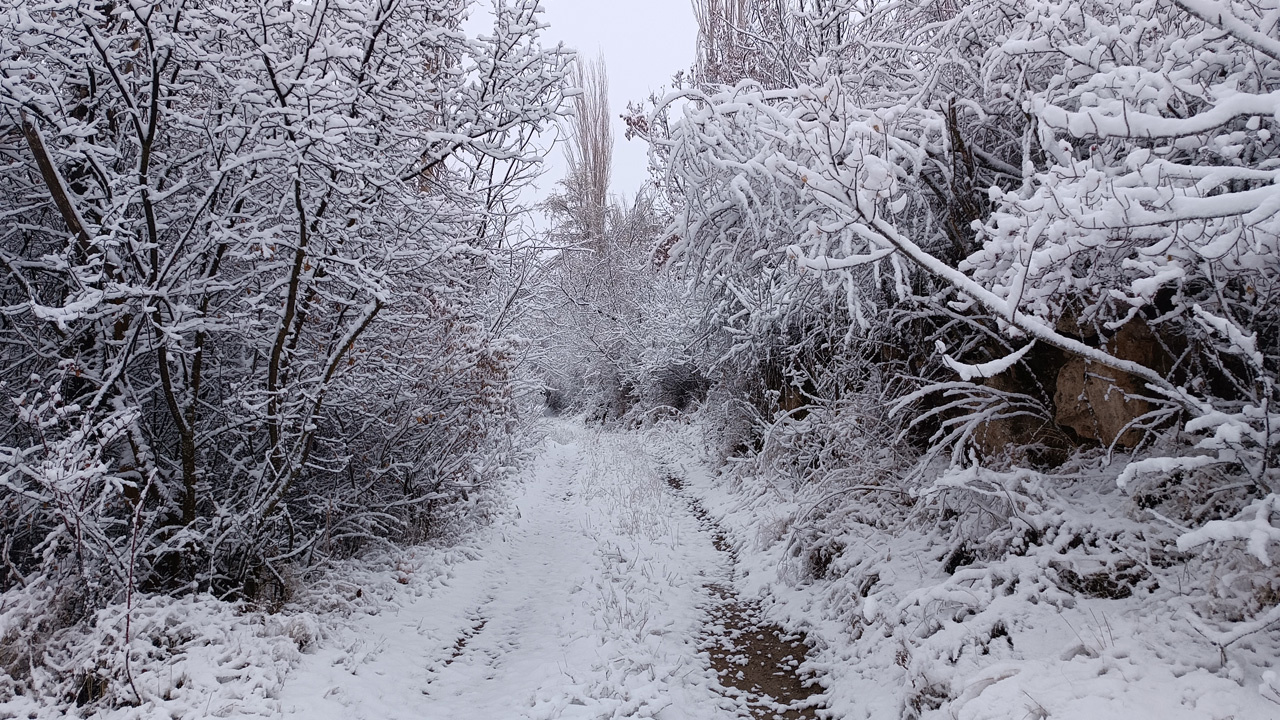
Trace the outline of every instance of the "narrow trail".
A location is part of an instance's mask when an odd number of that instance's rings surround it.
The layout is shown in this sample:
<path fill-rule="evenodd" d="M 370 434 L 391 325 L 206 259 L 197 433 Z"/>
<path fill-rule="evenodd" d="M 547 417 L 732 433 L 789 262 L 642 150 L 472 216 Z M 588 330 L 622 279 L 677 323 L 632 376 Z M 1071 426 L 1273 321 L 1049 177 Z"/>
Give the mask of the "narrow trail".
<path fill-rule="evenodd" d="M 717 720 L 722 718 L 815 717 L 783 707 L 809 697 L 790 668 L 803 657 L 804 645 L 758 622 L 750 605 L 731 596 L 732 562 L 708 519 L 648 456 L 636 436 L 592 432 L 576 425 L 556 425 L 543 454 L 524 476 L 511 521 L 492 528 L 474 557 L 451 566 L 440 585 L 404 602 L 397 610 L 352 620 L 343 637 L 308 656 L 285 684 L 280 700 L 287 716 L 305 718 L 379 719 L 638 718 Z"/>

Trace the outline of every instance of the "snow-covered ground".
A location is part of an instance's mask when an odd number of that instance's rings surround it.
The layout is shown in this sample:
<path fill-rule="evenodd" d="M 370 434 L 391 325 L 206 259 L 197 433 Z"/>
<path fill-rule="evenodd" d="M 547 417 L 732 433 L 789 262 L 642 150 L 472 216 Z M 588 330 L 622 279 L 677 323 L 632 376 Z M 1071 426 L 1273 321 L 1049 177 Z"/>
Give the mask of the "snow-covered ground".
<path fill-rule="evenodd" d="M 96 715 L 114 720 L 217 717 L 291 717 L 309 720 L 636 718 L 711 720 L 749 717 L 748 698 L 722 687 L 710 665 L 709 640 L 727 631 L 714 608 L 718 594 L 760 611 L 760 620 L 803 635 L 814 646 L 799 669 L 822 684 L 820 717 L 949 720 L 1273 720 L 1280 716 L 1280 694 L 1274 693 L 1275 629 L 1264 629 L 1223 651 L 1202 640 L 1168 596 L 1151 594 L 1106 600 L 1054 592 L 1043 568 L 1022 557 L 1025 590 L 987 593 L 976 570 L 944 573 L 927 530 L 884 532 L 849 526 L 844 549 L 821 578 L 805 577 L 786 548 L 805 505 L 783 493 L 727 481 L 701 460 L 696 425 L 670 423 L 648 431 L 605 432 L 568 420 L 552 424 L 538 456 L 518 479 L 503 517 L 453 548 L 414 547 L 379 562 L 349 561 L 312 578 L 285 613 L 253 612 L 208 598 L 147 597 L 135 605 L 130 638 L 132 685 L 111 691 L 143 702 Z M 124 614 L 117 609 L 100 612 L 87 650 L 65 662 L 97 665 L 117 679 Z M 0 697 L 0 717 L 67 717 L 88 715 L 91 708 L 29 694 Z"/>
<path fill-rule="evenodd" d="M 671 425 L 650 432 L 648 446 L 680 465 L 688 493 L 694 494 L 737 549 L 737 590 L 744 598 L 760 600 L 765 620 L 804 634 L 814 646 L 802 668 L 820 679 L 825 688 L 826 718 L 879 720 L 1275 720 L 1280 717 L 1279 625 L 1265 626 L 1224 650 L 1207 640 L 1190 611 L 1192 576 L 1163 588 L 1110 598 L 1064 592 L 1055 585 L 1053 565 L 1040 556 L 1012 557 L 947 572 L 943 567 L 946 553 L 934 529 L 914 522 L 878 527 L 848 519 L 826 530 L 838 534 L 838 550 L 817 578 L 790 542 L 812 527 L 812 498 L 789 491 L 774 478 L 727 477 L 698 459 L 702 450 L 696 426 Z M 1109 523 L 1115 514 L 1102 497 L 1082 506 Z"/>
<path fill-rule="evenodd" d="M 396 718 L 697 718 L 703 720 L 739 717 L 736 704 L 715 692 L 713 677 L 697 647 L 708 599 L 705 585 L 725 573 L 724 561 L 681 500 L 667 489 L 658 466 L 644 451 L 638 436 L 593 432 L 572 424 L 555 425 L 544 452 L 523 478 L 509 521 L 490 528 L 469 559 L 453 564 L 416 596 L 396 606 L 351 620 L 337 637 L 304 658 L 280 691 L 281 708 L 288 717 L 392 720 Z"/>

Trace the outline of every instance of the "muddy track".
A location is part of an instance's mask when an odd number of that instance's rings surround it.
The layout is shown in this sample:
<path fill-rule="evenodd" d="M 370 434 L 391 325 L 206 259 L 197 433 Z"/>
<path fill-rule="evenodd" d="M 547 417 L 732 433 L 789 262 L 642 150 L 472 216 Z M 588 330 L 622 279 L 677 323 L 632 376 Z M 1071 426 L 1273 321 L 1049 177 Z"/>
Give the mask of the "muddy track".
<path fill-rule="evenodd" d="M 764 621 L 759 603 L 741 598 L 732 585 L 738 558 L 737 548 L 729 541 L 724 531 L 696 497 L 687 491 L 683 478 L 669 472 L 665 478 L 669 487 L 686 501 L 702 528 L 710 534 L 715 548 L 726 556 L 729 578 L 728 583 L 710 583 L 706 586 L 712 599 L 709 622 L 704 630 L 701 646 L 707 651 L 724 693 L 737 698 L 745 704 L 755 718 L 774 720 L 817 720 L 822 689 L 814 679 L 801 673 L 799 669 L 807 654 L 810 644 L 805 636 L 786 632 L 782 627 Z"/>

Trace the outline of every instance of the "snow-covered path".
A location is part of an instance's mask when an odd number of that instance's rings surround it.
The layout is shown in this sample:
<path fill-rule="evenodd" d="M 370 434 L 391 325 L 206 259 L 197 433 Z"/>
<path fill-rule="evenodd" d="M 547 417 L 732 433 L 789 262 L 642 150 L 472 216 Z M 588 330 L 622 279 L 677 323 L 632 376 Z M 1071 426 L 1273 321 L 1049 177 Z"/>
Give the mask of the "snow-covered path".
<path fill-rule="evenodd" d="M 353 621 L 348 640 L 331 642 L 305 659 L 285 684 L 280 700 L 287 715 L 303 718 L 492 718 L 590 718 L 635 717 L 716 719 L 740 717 L 738 704 L 714 691 L 713 674 L 696 648 L 708 601 L 706 585 L 724 572 L 724 561 L 681 500 L 666 489 L 661 470 L 632 437 L 593 433 L 578 426 L 559 425 L 546 442 L 546 450 L 526 474 L 515 502 L 519 516 L 492 529 L 473 558 L 453 564 L 437 585 L 391 611 Z"/>

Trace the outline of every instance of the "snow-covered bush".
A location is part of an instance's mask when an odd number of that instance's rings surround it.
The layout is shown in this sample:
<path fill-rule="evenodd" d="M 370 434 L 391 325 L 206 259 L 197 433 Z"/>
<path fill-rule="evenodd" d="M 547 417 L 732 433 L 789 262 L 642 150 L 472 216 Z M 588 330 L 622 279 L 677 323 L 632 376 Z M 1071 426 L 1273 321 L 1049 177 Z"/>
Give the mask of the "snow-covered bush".
<path fill-rule="evenodd" d="M 549 389 L 549 403 L 583 410 L 594 418 L 615 420 L 625 416 L 637 421 L 654 412 L 682 412 L 698 404 L 707 389 L 696 336 L 700 311 L 697 296 L 690 297 L 681 279 L 653 264 L 649 248 L 660 235 L 659 212 L 644 194 L 629 209 L 615 208 L 610 212 L 601 244 L 591 247 L 562 246 L 559 254 L 547 264 L 537 320 L 546 330 L 538 362 Z"/>
<path fill-rule="evenodd" d="M 738 377 L 711 390 L 717 405 L 754 408 L 758 418 L 737 451 L 752 459 L 738 474 L 793 478 L 795 502 L 817 503 L 797 549 L 844 547 L 843 524 L 852 521 L 911 534 L 922 520 L 938 529 L 920 542 L 945 544 L 944 572 L 959 578 L 930 590 L 945 607 L 950 586 L 989 587 L 992 607 L 1010 586 L 1031 602 L 1146 592 L 1172 581 L 1168 568 L 1211 563 L 1222 575 L 1183 591 L 1219 647 L 1274 627 L 1280 612 L 1273 596 L 1280 452 L 1276 380 L 1280 364 L 1275 168 L 1280 149 L 1273 136 L 1280 47 L 1272 37 L 1278 5 L 1210 0 L 913 2 L 833 2 L 705 3 L 699 82 L 664 99 L 636 128 L 647 133 L 675 215 L 671 258 L 711 298 L 706 319 Z M 918 677 L 922 706 L 941 707 L 953 691 Z M 881 522 L 867 520 L 863 497 L 879 498 Z M 1034 573 L 1056 577 L 1052 586 L 1028 585 Z"/>
<path fill-rule="evenodd" d="M 1275 463 L 1280 444 L 1274 429 L 1275 377 L 1280 365 L 1280 337 L 1277 333 L 1277 226 L 1269 188 L 1277 151 L 1271 135 L 1280 62 L 1256 28 L 1269 22 L 1261 5 L 1187 1 L 1160 3 L 1030 3 L 1024 21 L 992 57 L 995 66 L 1041 78 L 1030 92 L 1001 88 L 1034 114 L 1024 142 L 1041 147 L 1045 162 L 1027 168 L 1022 189 L 991 192 L 995 210 L 983 231 L 984 246 L 961 267 L 1016 310 L 1045 324 L 1068 322 L 1106 338 L 1132 323 L 1146 324 L 1170 360 L 1127 368 L 1097 357 L 1098 374 L 1130 373 L 1142 382 L 1137 392 L 1150 409 L 1140 421 L 1150 428 L 1177 420 L 1195 446 L 1130 464 L 1119 481 L 1130 488 L 1169 473 L 1192 475 L 1201 467 L 1226 466 L 1226 476 L 1247 482 L 1263 505 L 1280 490 Z M 1261 519 L 1264 506 L 1254 503 L 1247 513 Z M 1256 543 L 1251 551 L 1269 563 Z"/>
<path fill-rule="evenodd" d="M 510 199 L 538 162 L 529 139 L 562 115 L 569 52 L 541 47 L 538 3 L 528 0 L 496 1 L 491 30 L 472 38 L 461 27 L 472 3 L 462 0 L 371 0 L 352 3 L 221 0 L 198 4 L 153 0 L 124 4 L 0 2 L 0 224 L 1 386 L 6 397 L 0 415 L 0 590 L 18 592 L 42 578 L 78 601 L 58 622 L 73 621 L 144 592 L 203 592 L 277 602 L 288 589 L 286 566 L 377 542 L 421 538 L 452 517 L 485 512 L 484 487 L 508 471 L 514 459 L 512 373 L 520 351 L 489 316 Z"/>

